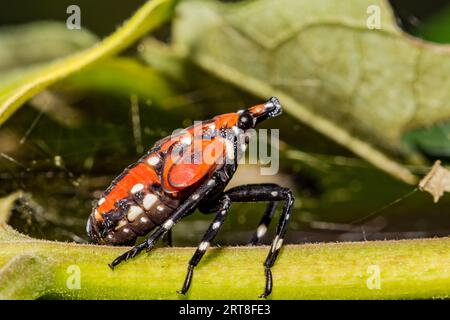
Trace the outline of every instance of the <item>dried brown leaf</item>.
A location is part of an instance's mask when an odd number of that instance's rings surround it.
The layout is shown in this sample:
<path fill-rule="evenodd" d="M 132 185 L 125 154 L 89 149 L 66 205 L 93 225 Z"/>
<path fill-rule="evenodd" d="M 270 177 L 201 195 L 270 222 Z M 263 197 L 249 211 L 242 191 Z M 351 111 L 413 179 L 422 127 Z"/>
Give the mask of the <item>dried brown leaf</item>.
<path fill-rule="evenodd" d="M 430 171 L 419 183 L 419 189 L 426 192 L 430 193 L 433 197 L 434 203 L 438 202 L 439 198 L 442 197 L 444 192 L 450 192 L 450 170 L 449 170 L 441 165 L 441 161 L 437 160 L 434 164 Z"/>

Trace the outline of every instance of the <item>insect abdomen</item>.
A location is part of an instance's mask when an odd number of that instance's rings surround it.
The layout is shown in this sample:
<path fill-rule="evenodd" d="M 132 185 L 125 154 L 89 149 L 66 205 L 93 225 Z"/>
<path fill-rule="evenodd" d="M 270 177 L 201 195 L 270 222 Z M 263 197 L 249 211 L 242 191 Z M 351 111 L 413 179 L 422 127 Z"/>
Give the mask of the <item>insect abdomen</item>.
<path fill-rule="evenodd" d="M 100 235 L 97 241 L 107 244 L 130 244 L 134 243 L 137 237 L 146 234 L 156 226 L 162 224 L 171 214 L 178 203 L 171 203 L 167 197 L 161 190 L 159 175 L 157 173 L 161 160 L 157 154 L 152 154 L 143 158 L 136 164 L 128 168 L 117 178 L 113 182 L 95 206 L 87 227 L 96 230 L 89 234 Z"/>

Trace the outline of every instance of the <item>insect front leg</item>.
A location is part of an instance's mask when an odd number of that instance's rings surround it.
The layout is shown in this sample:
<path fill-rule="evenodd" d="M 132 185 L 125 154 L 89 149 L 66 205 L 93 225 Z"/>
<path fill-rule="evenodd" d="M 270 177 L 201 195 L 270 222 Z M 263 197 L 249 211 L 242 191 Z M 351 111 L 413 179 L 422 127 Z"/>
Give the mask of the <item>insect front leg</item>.
<path fill-rule="evenodd" d="M 281 188 L 277 191 L 272 191 L 279 193 L 280 197 L 284 198 L 285 202 L 279 221 L 277 228 L 276 235 L 273 241 L 268 255 L 266 259 L 264 264 L 265 268 L 266 284 L 264 292 L 258 297 L 265 298 L 271 293 L 272 289 L 272 276 L 270 268 L 273 266 L 281 248 L 287 229 L 287 225 L 293 208 L 294 198 L 292 193 L 289 189 Z"/>
<path fill-rule="evenodd" d="M 229 190 L 224 194 L 228 195 L 233 202 L 244 202 L 267 201 L 277 201 L 284 200 L 285 202 L 279 221 L 276 232 L 276 236 L 273 240 L 269 253 L 264 263 L 266 282 L 264 292 L 258 297 L 265 298 L 272 292 L 273 283 L 271 269 L 274 264 L 282 245 L 287 229 L 288 222 L 291 214 L 294 201 L 293 193 L 289 189 L 281 187 L 275 184 L 258 184 L 256 185 L 249 185 L 239 186 Z"/>
<path fill-rule="evenodd" d="M 204 255 L 209 246 L 211 242 L 217 234 L 225 219 L 228 213 L 229 209 L 231 205 L 231 201 L 228 196 L 224 196 L 221 200 L 218 209 L 217 214 L 204 235 L 198 247 L 190 261 L 188 267 L 187 273 L 182 289 L 177 292 L 184 295 L 187 292 L 190 286 L 193 274 L 194 269 L 198 264 Z"/>

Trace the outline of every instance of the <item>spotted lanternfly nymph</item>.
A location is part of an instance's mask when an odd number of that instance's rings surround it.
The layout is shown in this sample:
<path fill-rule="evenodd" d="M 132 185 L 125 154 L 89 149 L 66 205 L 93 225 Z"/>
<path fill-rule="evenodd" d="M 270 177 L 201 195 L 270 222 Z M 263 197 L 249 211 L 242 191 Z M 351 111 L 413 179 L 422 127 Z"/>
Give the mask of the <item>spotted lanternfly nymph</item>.
<path fill-rule="evenodd" d="M 268 206 L 252 239 L 249 244 L 256 245 L 264 235 L 276 209 L 277 201 L 285 201 L 276 233 L 264 265 L 266 282 L 264 291 L 259 297 L 266 297 L 272 292 L 272 274 L 270 269 L 273 265 L 282 245 L 293 206 L 294 198 L 290 190 L 274 184 L 256 184 L 239 186 L 223 191 L 236 171 L 239 157 L 245 149 L 248 139 L 241 139 L 244 134 L 262 121 L 282 114 L 282 108 L 277 98 L 272 97 L 265 103 L 234 113 L 223 114 L 190 127 L 176 134 L 158 141 L 153 148 L 116 178 L 93 209 L 87 224 L 87 231 L 91 239 L 101 244 L 118 245 L 133 245 L 138 237 L 153 231 L 146 240 L 117 258 L 110 264 L 111 268 L 135 256 L 144 249 L 150 250 L 161 237 L 170 231 L 177 222 L 197 209 L 204 213 L 217 213 L 190 261 L 184 284 L 179 293 L 185 294 L 189 288 L 195 267 L 200 261 L 225 219 L 232 202 L 244 202 L 267 201 Z"/>

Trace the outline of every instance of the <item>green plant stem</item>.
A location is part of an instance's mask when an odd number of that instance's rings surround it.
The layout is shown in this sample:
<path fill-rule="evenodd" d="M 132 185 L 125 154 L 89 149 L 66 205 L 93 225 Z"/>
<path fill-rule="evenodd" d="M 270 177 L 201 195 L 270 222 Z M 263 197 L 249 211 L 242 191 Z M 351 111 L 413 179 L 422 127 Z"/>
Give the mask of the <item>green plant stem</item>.
<path fill-rule="evenodd" d="M 269 247 L 231 247 L 210 249 L 195 271 L 193 283 L 187 296 L 176 294 L 183 282 L 188 262 L 195 248 L 161 248 L 140 256 L 119 266 L 113 271 L 106 265 L 128 248 L 51 242 L 18 237 L 11 241 L 1 240 L 0 236 L 0 280 L 8 274 L 9 283 L 0 282 L 0 296 L 26 298 L 41 296 L 45 298 L 84 299 L 255 299 L 264 287 L 264 274 L 262 265 Z M 363 299 L 448 298 L 450 293 L 450 237 L 418 240 L 386 241 L 293 245 L 285 246 L 273 270 L 274 284 L 272 299 Z M 10 272 L 26 273 L 29 263 L 35 275 L 27 280 L 19 280 Z M 80 289 L 70 289 L 73 279 L 73 265 L 80 270 Z M 377 284 L 374 280 L 377 268 L 380 272 L 380 288 L 376 289 Z M 14 289 L 16 285 L 19 293 L 11 294 Z M 42 281 L 46 279 L 46 285 L 42 289 Z M 42 279 L 36 285 L 35 278 Z M 40 261 L 41 265 L 40 272 L 37 265 Z M 9 296 L 5 294 L 8 288 Z"/>

